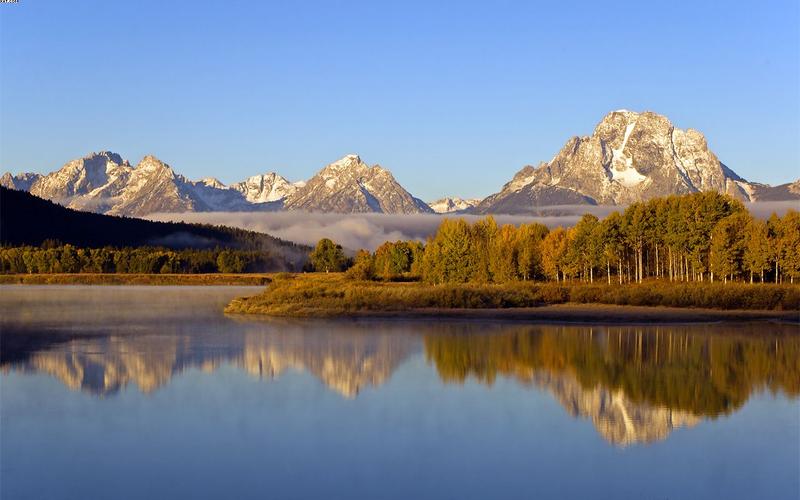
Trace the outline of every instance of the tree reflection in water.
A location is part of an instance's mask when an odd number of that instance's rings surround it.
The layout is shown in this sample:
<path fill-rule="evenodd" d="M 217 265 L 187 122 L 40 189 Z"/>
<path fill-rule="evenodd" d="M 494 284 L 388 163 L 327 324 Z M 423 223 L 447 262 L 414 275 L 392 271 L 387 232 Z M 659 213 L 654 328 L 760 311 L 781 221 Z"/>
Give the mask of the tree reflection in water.
<path fill-rule="evenodd" d="M 275 379 L 288 370 L 306 371 L 346 398 L 355 398 L 364 387 L 381 387 L 403 361 L 421 350 L 445 384 L 462 384 L 471 379 L 490 387 L 499 376 L 549 391 L 571 415 L 590 419 L 606 441 L 622 446 L 665 439 L 674 428 L 696 425 L 700 420 L 730 413 L 741 407 L 753 393 L 764 389 L 796 398 L 800 392 L 800 336 L 795 325 L 767 324 L 591 327 L 480 322 L 447 322 L 435 325 L 420 322 L 379 321 L 287 322 L 230 321 L 212 331 L 167 327 L 137 334 L 99 333 L 43 342 L 16 353 L 12 336 L 30 333 L 4 331 L 3 371 L 40 372 L 55 376 L 70 388 L 101 396 L 112 395 L 131 383 L 147 393 L 167 384 L 175 375 L 194 367 L 211 373 L 222 364 L 230 364 L 260 378 Z"/>

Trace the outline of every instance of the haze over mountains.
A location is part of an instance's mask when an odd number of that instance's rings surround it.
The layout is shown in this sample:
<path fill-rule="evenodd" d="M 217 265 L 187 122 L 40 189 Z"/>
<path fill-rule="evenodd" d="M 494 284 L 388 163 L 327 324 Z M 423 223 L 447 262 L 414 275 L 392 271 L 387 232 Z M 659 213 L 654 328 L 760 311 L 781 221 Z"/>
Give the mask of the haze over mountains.
<path fill-rule="evenodd" d="M 721 162 L 709 148 L 703 134 L 693 129 L 683 130 L 674 127 L 666 117 L 652 112 L 640 113 L 620 109 L 605 115 L 590 137 L 572 137 L 551 161 L 523 168 L 498 192 L 482 200 L 446 198 L 427 204 L 410 193 L 381 165 L 368 166 L 358 155 L 350 154 L 326 166 L 306 182 L 293 183 L 275 172 L 255 175 L 228 187 L 212 177 L 193 181 L 177 173 L 167 164 L 153 156 L 147 155 L 135 167 L 116 153 L 104 151 L 71 161 L 50 174 L 22 173 L 15 176 L 7 173 L 0 178 L 0 185 L 29 192 L 72 208 L 116 215 L 141 216 L 157 212 L 263 211 L 290 210 L 337 213 L 383 213 L 396 214 L 435 213 L 526 214 L 545 206 L 582 204 L 623 205 L 656 197 L 702 191 L 725 192 L 745 202 L 800 200 L 800 180 L 774 187 L 745 180 Z"/>

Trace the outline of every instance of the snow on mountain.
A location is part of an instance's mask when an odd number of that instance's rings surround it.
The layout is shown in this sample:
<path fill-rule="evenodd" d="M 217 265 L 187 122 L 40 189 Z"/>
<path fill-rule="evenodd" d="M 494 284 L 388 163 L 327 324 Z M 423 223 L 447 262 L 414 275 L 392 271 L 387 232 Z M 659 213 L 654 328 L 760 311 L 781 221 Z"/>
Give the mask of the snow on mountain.
<path fill-rule="evenodd" d="M 526 166 L 499 192 L 486 198 L 473 210 L 479 213 L 523 213 L 539 206 L 582 203 L 597 204 L 627 204 L 660 196 L 705 191 L 724 192 L 744 201 L 753 201 L 758 198 L 756 186 L 741 178 L 721 162 L 709 148 L 703 134 L 693 129 L 683 130 L 674 127 L 666 117 L 652 112 L 639 113 L 620 109 L 605 116 L 589 137 L 572 137 L 550 162 L 541 164 L 537 167 Z"/>
<path fill-rule="evenodd" d="M 661 196 L 711 190 L 726 193 L 744 201 L 800 200 L 800 181 L 774 186 L 748 182 L 722 163 L 709 148 L 703 134 L 693 129 L 683 130 L 674 127 L 666 117 L 655 113 L 619 110 L 606 114 L 589 137 L 572 137 L 549 162 L 523 168 L 498 192 L 480 201 L 457 198 L 443 198 L 427 204 L 413 196 L 397 182 L 392 173 L 378 165 L 369 166 L 357 155 L 348 155 L 326 166 L 310 179 L 293 183 L 273 172 L 253 176 L 228 186 L 212 176 L 192 182 L 152 155 L 146 156 L 135 167 L 115 153 L 103 151 L 70 161 L 57 170 L 46 175 L 33 173 L 5 174 L 0 178 L 0 185 L 29 192 L 72 208 L 119 215 L 140 216 L 155 212 L 289 210 L 348 213 L 374 212 L 395 214 L 460 212 L 521 214 L 534 212 L 540 207 L 557 205 L 596 204 L 622 205 Z"/>
<path fill-rule="evenodd" d="M 253 203 L 263 203 L 279 201 L 294 193 L 300 186 L 291 183 L 283 177 L 278 174 L 270 171 L 269 173 L 257 175 L 250 177 L 244 181 L 231 185 L 231 188 L 243 194 L 247 201 Z"/>
<path fill-rule="evenodd" d="M 32 185 L 43 177 L 39 174 L 33 173 L 21 173 L 15 176 L 8 172 L 7 172 L 0 177 L 0 185 L 7 188 L 25 191 L 29 191 Z"/>
<path fill-rule="evenodd" d="M 389 171 L 377 165 L 371 167 L 364 163 L 358 155 L 350 154 L 326 166 L 302 186 L 286 198 L 284 205 L 285 209 L 345 213 L 363 213 L 367 212 L 390 213 L 429 213 L 433 211 L 425 203 L 409 194 L 395 179 Z"/>
<path fill-rule="evenodd" d="M 429 207 L 436 213 L 452 213 L 465 211 L 477 205 L 482 200 L 478 199 L 465 199 L 458 197 L 446 197 L 428 203 Z"/>
<path fill-rule="evenodd" d="M 244 181 L 227 186 L 212 176 L 193 182 L 177 173 L 167 164 L 152 155 L 145 156 L 134 168 L 114 152 L 102 151 L 69 162 L 56 171 L 44 176 L 36 174 L 3 175 L 0 182 L 5 186 L 29 191 L 38 196 L 56 201 L 72 208 L 119 215 L 142 216 L 156 212 L 226 211 L 277 210 L 285 206 L 290 209 L 341 212 L 417 213 L 432 211 L 426 204 L 410 195 L 394 178 L 390 172 L 378 166 L 369 167 L 356 155 L 349 155 L 327 166 L 309 181 L 292 183 L 275 172 L 252 176 Z"/>

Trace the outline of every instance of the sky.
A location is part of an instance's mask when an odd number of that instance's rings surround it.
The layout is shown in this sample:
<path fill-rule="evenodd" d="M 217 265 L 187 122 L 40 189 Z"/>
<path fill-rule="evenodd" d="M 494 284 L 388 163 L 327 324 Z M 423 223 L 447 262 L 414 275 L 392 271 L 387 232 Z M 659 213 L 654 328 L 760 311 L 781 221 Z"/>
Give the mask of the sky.
<path fill-rule="evenodd" d="M 800 178 L 800 1 L 750 2 L 430 2 L 261 2 L 65 1 L 21 0 L 15 4 L 0 4 L 0 171 L 51 171 L 92 151 L 113 150 L 134 163 L 152 153 L 191 179 L 214 176 L 229 184 L 258 173 L 276 171 L 291 180 L 307 179 L 327 164 L 351 152 L 389 169 L 412 194 L 428 201 L 446 195 L 482 197 L 495 192 L 523 166 L 549 160 L 573 135 L 589 135 L 605 114 L 619 108 L 663 113 L 678 127 L 699 129 L 722 161 L 748 180 L 777 184 Z"/>

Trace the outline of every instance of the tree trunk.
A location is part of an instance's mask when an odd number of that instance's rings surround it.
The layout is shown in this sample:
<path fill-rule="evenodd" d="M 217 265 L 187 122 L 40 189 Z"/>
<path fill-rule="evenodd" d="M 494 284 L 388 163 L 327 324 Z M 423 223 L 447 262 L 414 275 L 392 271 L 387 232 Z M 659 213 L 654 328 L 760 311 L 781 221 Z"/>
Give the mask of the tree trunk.
<path fill-rule="evenodd" d="M 672 250 L 672 249 L 671 245 L 669 248 L 668 246 L 668 252 L 669 270 L 669 274 L 670 282 L 672 282 L 674 277 L 673 274 Z"/>

